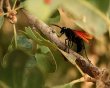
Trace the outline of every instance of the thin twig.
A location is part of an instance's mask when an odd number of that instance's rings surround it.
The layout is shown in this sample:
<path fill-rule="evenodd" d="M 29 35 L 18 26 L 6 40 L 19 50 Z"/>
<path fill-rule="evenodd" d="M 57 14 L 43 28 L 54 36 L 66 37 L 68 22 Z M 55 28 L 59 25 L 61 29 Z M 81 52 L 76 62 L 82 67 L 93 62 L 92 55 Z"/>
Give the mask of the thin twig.
<path fill-rule="evenodd" d="M 37 28 L 35 29 L 39 29 L 48 39 L 56 44 L 60 49 L 65 50 L 66 48 L 65 44 L 59 40 L 58 36 L 56 34 L 53 29 L 53 28 L 50 27 L 42 21 L 36 18 L 31 14 L 27 11 L 22 9 L 22 10 L 24 14 L 28 18 L 29 22 L 33 27 L 33 25 Z M 94 78 L 97 78 L 98 77 L 100 72 L 99 68 L 95 66 L 91 63 L 85 59 L 85 58 L 73 51 L 74 50 L 69 49 L 69 54 L 71 54 L 75 56 L 76 58 L 76 62 L 75 60 L 76 63 L 80 68 L 83 72 Z"/>
<path fill-rule="evenodd" d="M 14 10 L 17 2 L 17 0 L 15 0 L 14 4 L 13 5 L 12 10 Z"/>
<path fill-rule="evenodd" d="M 85 81 L 84 78 L 84 77 L 82 77 L 76 80 L 74 80 L 68 84 L 73 85 L 76 83 L 83 82 Z"/>
<path fill-rule="evenodd" d="M 0 0 L 0 13 L 4 12 L 3 11 L 3 0 Z"/>
<path fill-rule="evenodd" d="M 16 11 L 24 7 L 22 6 L 18 6 L 20 7 L 15 8 Z"/>
<path fill-rule="evenodd" d="M 11 6 L 9 0 L 5 0 L 5 4 L 6 4 L 7 11 L 11 11 Z"/>
<path fill-rule="evenodd" d="M 51 88 L 64 88 L 65 86 L 65 88 L 69 87 L 70 88 L 71 87 L 72 88 L 73 85 L 80 82 L 84 82 L 84 80 L 85 82 L 84 77 L 82 77 L 76 80 L 73 80 L 72 82 L 61 85 L 55 86 Z"/>
<path fill-rule="evenodd" d="M 17 49 L 17 36 L 15 24 L 13 24 L 14 36 L 15 46 Z"/>

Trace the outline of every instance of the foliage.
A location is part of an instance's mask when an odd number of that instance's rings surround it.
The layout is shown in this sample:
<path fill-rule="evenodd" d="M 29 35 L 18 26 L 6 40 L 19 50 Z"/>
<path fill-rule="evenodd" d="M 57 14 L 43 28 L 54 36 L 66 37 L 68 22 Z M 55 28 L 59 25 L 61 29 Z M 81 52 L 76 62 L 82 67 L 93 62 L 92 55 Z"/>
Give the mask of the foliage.
<path fill-rule="evenodd" d="M 55 44 L 47 39 L 43 34 L 33 27 L 29 25 L 29 21 L 22 12 L 22 9 L 18 9 L 18 8 L 22 8 L 27 10 L 37 18 L 43 21 L 47 24 L 57 24 L 63 26 L 74 28 L 81 29 L 93 35 L 94 37 L 93 41 L 91 41 L 91 45 L 90 46 L 86 46 L 87 50 L 87 54 L 92 63 L 96 64 L 97 66 L 101 67 L 109 65 L 110 57 L 110 50 L 109 33 L 110 19 L 109 21 L 110 12 L 109 7 L 110 9 L 110 1 L 108 0 L 101 1 L 99 0 L 18 0 L 20 3 L 17 8 L 18 10 L 17 9 L 18 15 L 17 13 L 18 22 L 14 25 L 16 25 L 16 29 L 17 35 L 13 35 L 13 25 L 6 16 L 2 16 L 6 13 L 1 13 L 0 16 L 0 64 L 0 88 L 76 88 L 84 88 L 86 84 L 82 83 L 75 84 L 71 84 L 71 81 L 76 79 L 80 77 L 80 74 L 78 70 L 71 63 L 64 59 L 66 58 L 72 59 L 76 60 L 74 56 L 68 56 L 65 52 L 60 50 Z M 93 83 L 92 85 L 86 85 L 89 86 L 85 88 L 94 88 L 94 87 Z M 10 0 L 13 4 L 11 4 L 12 6 L 15 2 L 17 0 Z M 64 35 L 61 39 L 61 41 L 64 41 Z M 56 29 L 57 34 L 60 30 L 56 28 Z M 17 46 L 16 48 L 15 42 L 17 42 Z M 84 56 L 82 52 L 81 55 L 83 55 Z"/>

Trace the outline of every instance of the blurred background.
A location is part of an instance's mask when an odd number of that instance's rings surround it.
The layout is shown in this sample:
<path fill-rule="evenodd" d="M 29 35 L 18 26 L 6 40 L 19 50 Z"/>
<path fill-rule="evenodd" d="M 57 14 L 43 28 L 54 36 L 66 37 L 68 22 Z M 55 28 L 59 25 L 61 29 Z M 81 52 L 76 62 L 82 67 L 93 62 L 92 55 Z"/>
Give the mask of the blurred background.
<path fill-rule="evenodd" d="M 0 88 L 95 88 L 95 84 L 90 82 L 83 82 L 74 84 L 74 85 L 69 83 L 79 78 L 82 76 L 78 69 L 68 61 L 66 59 L 57 49 L 54 43 L 48 41 L 47 37 L 37 30 L 34 26 L 29 24 L 29 20 L 22 11 L 22 9 L 18 9 L 20 10 L 17 10 L 17 23 L 15 24 L 17 33 L 17 47 L 15 47 L 15 43 L 14 38 L 15 38 L 13 30 L 13 25 L 6 16 L 0 16 Z M 55 0 L 17 0 L 16 8 L 21 7 L 26 10 L 28 11 L 34 16 L 40 20 L 41 20 L 46 24 L 54 28 L 57 34 L 60 34 L 60 29 L 56 27 L 51 25 L 52 24 L 56 24 L 62 27 L 69 27 L 67 28 L 82 30 L 92 35 L 93 39 L 91 40 L 89 45 L 85 44 L 87 55 L 90 61 L 95 65 L 101 69 L 104 68 L 108 68 L 109 70 L 110 62 L 110 32 L 110 19 L 109 21 L 110 13 L 110 0 Z M 5 5 L 1 3 L 0 4 L 1 8 L 3 6 L 3 11 L 6 12 L 6 5 Z M 16 0 L 9 0 L 12 8 Z M 60 39 L 60 40 L 64 42 L 65 38 L 66 38 L 64 34 Z M 71 48 L 75 51 L 76 51 L 76 45 L 74 44 L 75 45 Z M 85 57 L 86 57 L 84 52 L 83 50 L 80 54 Z M 6 1 L 4 0 L 4 4 Z"/>

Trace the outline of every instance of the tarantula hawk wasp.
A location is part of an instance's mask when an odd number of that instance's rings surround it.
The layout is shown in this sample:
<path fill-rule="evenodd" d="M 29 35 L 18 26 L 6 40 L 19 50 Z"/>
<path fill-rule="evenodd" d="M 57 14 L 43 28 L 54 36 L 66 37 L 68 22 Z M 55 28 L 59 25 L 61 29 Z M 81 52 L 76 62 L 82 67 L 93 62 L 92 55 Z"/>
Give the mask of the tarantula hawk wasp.
<path fill-rule="evenodd" d="M 52 24 L 52 25 L 60 28 L 61 29 L 60 33 L 61 33 L 60 37 L 64 34 L 65 34 L 67 38 L 65 40 L 65 45 L 68 46 L 67 48 L 70 48 L 74 45 L 73 44 L 74 42 L 77 46 L 77 52 L 81 52 L 83 48 L 84 50 L 85 48 L 84 42 L 88 43 L 89 45 L 89 39 L 90 41 L 93 37 L 93 36 L 83 31 L 77 30 L 73 30 L 69 28 L 63 27 L 61 27 L 55 24 Z M 87 58 L 86 49 L 85 51 L 86 56 Z M 68 50 L 69 53 L 69 49 Z"/>

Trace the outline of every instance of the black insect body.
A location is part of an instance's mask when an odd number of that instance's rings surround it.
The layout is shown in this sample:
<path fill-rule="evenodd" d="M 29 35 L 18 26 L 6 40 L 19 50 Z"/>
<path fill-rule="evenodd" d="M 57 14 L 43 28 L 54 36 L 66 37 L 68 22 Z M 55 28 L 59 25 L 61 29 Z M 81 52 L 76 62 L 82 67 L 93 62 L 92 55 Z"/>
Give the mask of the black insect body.
<path fill-rule="evenodd" d="M 63 27 L 57 26 L 59 25 L 51 24 L 58 27 L 62 30 L 60 31 L 61 35 L 60 35 L 61 37 L 64 33 L 65 34 L 67 38 L 65 40 L 65 45 L 67 45 L 68 46 L 66 50 L 68 50 L 69 53 L 69 47 L 70 49 L 73 45 L 74 42 L 77 46 L 77 52 L 81 52 L 83 48 L 85 50 L 85 54 L 87 59 L 90 63 L 92 62 L 88 59 L 85 47 L 84 42 L 84 41 L 89 44 L 89 40 L 93 38 L 93 36 L 92 36 L 87 33 L 83 31 L 77 30 L 73 30 L 69 28 Z"/>
<path fill-rule="evenodd" d="M 65 38 L 65 43 L 70 49 L 73 45 L 73 43 L 76 43 L 77 47 L 77 52 L 80 52 L 84 47 L 83 40 L 73 32 L 76 30 L 73 31 L 72 29 L 64 27 L 62 27 L 60 33 L 61 33 L 60 37 L 62 34 L 65 34 L 67 38 L 66 40 Z"/>

